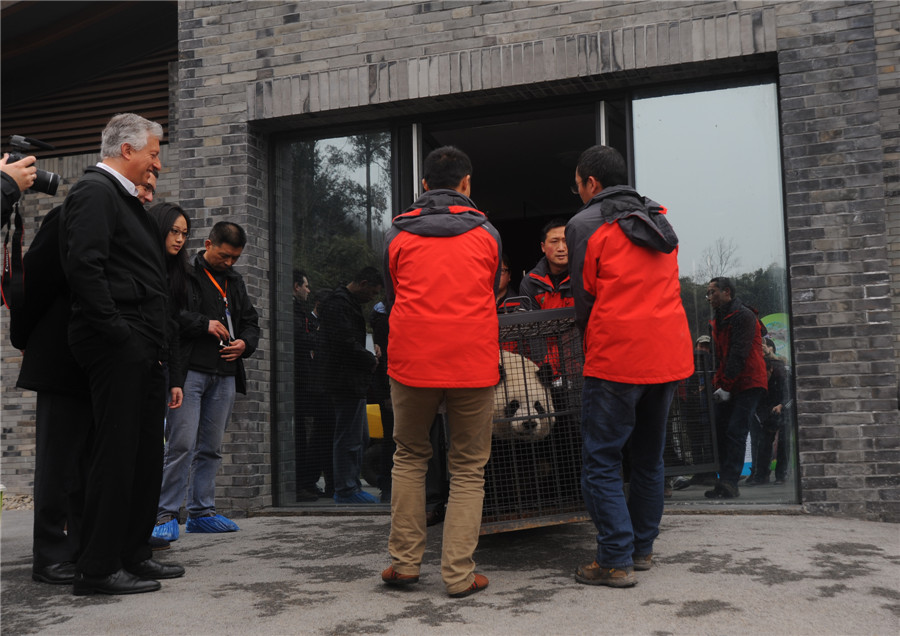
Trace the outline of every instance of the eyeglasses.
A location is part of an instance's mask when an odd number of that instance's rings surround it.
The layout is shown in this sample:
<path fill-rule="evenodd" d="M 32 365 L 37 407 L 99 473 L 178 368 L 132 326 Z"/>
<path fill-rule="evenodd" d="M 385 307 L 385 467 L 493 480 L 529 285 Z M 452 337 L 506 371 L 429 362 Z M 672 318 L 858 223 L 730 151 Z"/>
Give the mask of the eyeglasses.
<path fill-rule="evenodd" d="M 705 297 L 709 298 L 710 297 L 719 292 L 721 290 L 716 289 L 714 290 L 707 290 L 706 294 L 705 292 Z"/>
<path fill-rule="evenodd" d="M 169 230 L 169 234 L 174 237 L 182 236 L 184 240 L 187 240 L 189 236 L 189 231 L 182 231 L 175 227 L 173 227 Z"/>
<path fill-rule="evenodd" d="M 576 195 L 580 195 L 580 185 L 577 181 L 572 183 L 570 187 L 570 191 L 574 194 Z"/>

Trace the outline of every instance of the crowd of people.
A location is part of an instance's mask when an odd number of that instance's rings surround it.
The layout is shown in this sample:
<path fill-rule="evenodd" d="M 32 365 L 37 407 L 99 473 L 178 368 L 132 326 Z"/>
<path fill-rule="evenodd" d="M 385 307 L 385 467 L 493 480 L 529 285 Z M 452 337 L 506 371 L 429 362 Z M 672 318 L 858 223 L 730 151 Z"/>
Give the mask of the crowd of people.
<path fill-rule="evenodd" d="M 185 249 L 192 221 L 178 205 L 164 203 L 145 209 L 153 200 L 160 169 L 161 125 L 128 112 L 113 117 L 102 131 L 100 163 L 87 169 L 59 206 L 47 214 L 23 258 L 24 296 L 11 309 L 11 342 L 25 353 L 17 385 L 37 392 L 36 418 L 35 505 L 32 578 L 41 583 L 72 585 L 74 595 L 144 593 L 161 589 L 159 581 L 184 576 L 183 566 L 156 560 L 153 553 L 178 538 L 178 513 L 183 503 L 187 508 L 186 532 L 222 532 L 238 530 L 237 524 L 215 511 L 215 476 L 221 462 L 221 444 L 236 392 L 246 392 L 242 359 L 254 353 L 259 337 L 258 317 L 240 275 L 233 268 L 247 240 L 241 226 L 225 221 L 214 224 L 202 250 L 189 259 Z M 4 217 L 34 179 L 34 156 L 9 164 L 6 156 L 2 161 Z"/>
<path fill-rule="evenodd" d="M 448 482 L 440 571 L 449 596 L 465 597 L 489 586 L 474 562 L 484 499 L 484 468 L 490 456 L 494 390 L 499 381 L 498 315 L 512 311 L 572 307 L 584 342 L 584 386 L 582 394 L 582 493 L 597 532 L 597 554 L 574 573 L 578 583 L 624 587 L 637 584 L 635 571 L 649 571 L 663 509 L 666 424 L 675 390 L 694 370 L 695 352 L 680 296 L 676 237 L 662 206 L 627 185 L 627 165 L 619 152 L 606 146 L 590 147 L 578 159 L 573 190 L 585 205 L 569 220 L 553 219 L 540 231 L 542 257 L 516 290 L 499 233 L 472 200 L 472 164 L 466 153 L 449 145 L 430 152 L 423 163 L 422 196 L 394 218 L 385 239 L 382 268 L 362 267 L 335 289 L 314 290 L 304 270 L 292 271 L 297 501 L 333 500 L 338 503 L 391 503 L 390 564 L 380 575 L 388 586 L 417 584 L 426 547 L 426 494 L 436 418 L 444 415 Z M 199 252 L 189 256 L 185 246 L 197 221 L 175 203 L 153 203 L 160 169 L 161 126 L 136 114 L 114 116 L 103 131 L 100 163 L 87 169 L 59 207 L 47 215 L 26 254 L 27 300 L 16 312 L 11 340 L 25 352 L 18 385 L 38 392 L 33 577 L 38 582 L 73 585 L 74 594 L 131 594 L 160 590 L 160 580 L 182 577 L 185 568 L 155 559 L 154 553 L 188 533 L 234 532 L 240 527 L 215 509 L 215 479 L 236 393 L 247 393 L 243 362 L 259 346 L 259 318 L 241 275 L 234 268 L 248 241 L 243 227 L 227 220 L 213 224 Z M 715 313 L 707 341 L 718 364 L 713 382 L 722 466 L 709 497 L 736 498 L 748 431 L 754 440 L 754 484 L 767 482 L 773 438 L 784 435 L 786 372 L 752 309 L 738 299 L 729 279 L 710 280 L 707 297 Z M 378 497 L 364 488 L 361 476 L 369 442 L 367 404 L 379 404 L 385 439 L 376 458 Z M 2 160 L 4 212 L 33 181 L 34 157 L 10 164 Z M 385 292 L 368 317 L 373 344 L 369 347 L 364 309 Z M 626 451 L 630 459 L 627 497 L 623 485 L 622 462 Z M 775 479 L 784 480 L 782 456 Z"/>

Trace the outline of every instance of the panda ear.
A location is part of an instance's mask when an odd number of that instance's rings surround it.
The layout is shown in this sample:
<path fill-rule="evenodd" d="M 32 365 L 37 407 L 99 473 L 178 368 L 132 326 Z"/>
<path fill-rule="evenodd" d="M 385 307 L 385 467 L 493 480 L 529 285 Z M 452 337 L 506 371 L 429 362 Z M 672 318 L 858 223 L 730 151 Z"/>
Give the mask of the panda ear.
<path fill-rule="evenodd" d="M 548 363 L 542 363 L 537 372 L 537 376 L 539 380 L 545 387 L 549 387 L 552 385 L 554 374 L 552 366 Z"/>

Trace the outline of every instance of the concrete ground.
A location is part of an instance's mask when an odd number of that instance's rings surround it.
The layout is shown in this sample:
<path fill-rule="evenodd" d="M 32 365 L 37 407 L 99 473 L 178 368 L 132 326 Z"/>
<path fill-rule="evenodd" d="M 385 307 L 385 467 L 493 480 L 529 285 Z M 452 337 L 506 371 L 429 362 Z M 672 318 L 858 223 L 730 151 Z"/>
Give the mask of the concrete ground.
<path fill-rule="evenodd" d="M 219 535 L 184 535 L 157 558 L 186 566 L 185 577 L 164 582 L 159 592 L 132 596 L 72 596 L 70 587 L 34 583 L 31 579 L 31 511 L 7 509 L 0 520 L 1 634 L 122 634 L 198 635 L 313 634 L 726 634 L 895 635 L 900 633 L 900 525 L 791 514 L 665 514 L 656 548 L 656 564 L 651 571 L 637 573 L 639 584 L 630 590 L 585 586 L 574 582 L 574 568 L 593 559 L 596 544 L 591 523 L 576 523 L 482 536 L 475 556 L 479 570 L 490 578 L 490 588 L 466 599 L 447 598 L 439 573 L 440 526 L 431 527 L 421 583 L 405 591 L 383 586 L 378 575 L 387 563 L 388 516 L 262 516 L 239 520 L 241 532 Z"/>

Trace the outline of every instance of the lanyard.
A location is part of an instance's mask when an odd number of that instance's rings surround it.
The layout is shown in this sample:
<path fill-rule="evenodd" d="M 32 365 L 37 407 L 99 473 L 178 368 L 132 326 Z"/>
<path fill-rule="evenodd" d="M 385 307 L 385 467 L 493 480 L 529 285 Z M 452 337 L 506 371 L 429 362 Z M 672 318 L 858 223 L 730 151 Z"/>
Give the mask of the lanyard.
<path fill-rule="evenodd" d="M 235 336 L 230 311 L 228 306 L 227 291 L 228 282 L 226 278 L 225 285 L 225 292 L 212 275 L 208 269 L 204 268 L 205 273 L 221 295 L 224 302 L 227 325 L 231 340 L 235 340 Z"/>

